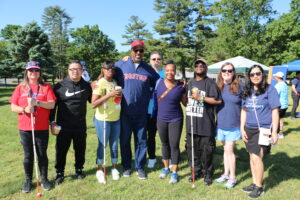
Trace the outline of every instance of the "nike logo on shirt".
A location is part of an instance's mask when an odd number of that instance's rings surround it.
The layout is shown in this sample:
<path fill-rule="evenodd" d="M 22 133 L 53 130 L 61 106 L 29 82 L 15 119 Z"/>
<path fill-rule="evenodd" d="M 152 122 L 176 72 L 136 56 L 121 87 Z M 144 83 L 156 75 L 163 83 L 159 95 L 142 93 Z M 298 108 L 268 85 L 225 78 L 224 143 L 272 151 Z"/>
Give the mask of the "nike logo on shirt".
<path fill-rule="evenodd" d="M 65 94 L 66 97 L 70 97 L 76 94 L 78 94 L 84 91 L 86 90 L 84 90 L 78 91 L 70 93 L 69 93 L 68 89 Z"/>

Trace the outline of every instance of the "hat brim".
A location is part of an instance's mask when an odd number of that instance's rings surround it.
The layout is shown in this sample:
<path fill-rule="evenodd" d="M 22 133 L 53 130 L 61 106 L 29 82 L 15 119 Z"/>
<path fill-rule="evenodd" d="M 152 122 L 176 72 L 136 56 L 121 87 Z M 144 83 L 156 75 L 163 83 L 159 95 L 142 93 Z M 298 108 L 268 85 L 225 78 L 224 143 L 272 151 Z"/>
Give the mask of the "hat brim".
<path fill-rule="evenodd" d="M 40 69 L 40 67 L 36 66 L 28 66 L 27 65 L 26 70 L 31 69 Z"/>

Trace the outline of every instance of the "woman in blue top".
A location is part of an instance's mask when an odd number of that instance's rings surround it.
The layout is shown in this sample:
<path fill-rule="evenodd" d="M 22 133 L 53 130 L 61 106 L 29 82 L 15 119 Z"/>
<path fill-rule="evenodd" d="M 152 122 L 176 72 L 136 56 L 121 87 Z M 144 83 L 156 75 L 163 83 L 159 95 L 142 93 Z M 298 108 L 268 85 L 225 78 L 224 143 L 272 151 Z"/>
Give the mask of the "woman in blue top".
<path fill-rule="evenodd" d="M 169 183 L 174 184 L 178 182 L 178 176 L 177 171 L 179 160 L 180 153 L 179 144 L 182 130 L 183 126 L 183 113 L 180 102 L 186 105 L 186 99 L 185 95 L 186 91 L 181 82 L 175 80 L 176 69 L 176 65 L 171 61 L 166 64 L 165 69 L 165 79 L 160 79 L 160 81 L 157 85 L 156 90 L 158 107 L 157 118 L 157 126 L 162 145 L 162 152 L 164 167 L 159 177 L 163 179 L 166 178 L 169 171 L 169 159 L 173 160 L 172 161 L 172 167 L 173 173 L 171 173 L 171 178 Z"/>
<path fill-rule="evenodd" d="M 222 97 L 222 103 L 217 108 L 217 139 L 222 142 L 224 148 L 224 152 L 223 156 L 224 160 L 224 173 L 215 182 L 222 183 L 226 181 L 228 182 L 224 185 L 229 189 L 233 188 L 236 185 L 237 181 L 235 173 L 236 162 L 236 158 L 234 153 L 234 149 L 235 141 L 241 139 L 240 124 L 241 102 L 242 104 L 241 93 L 242 89 L 238 80 L 237 79 L 235 69 L 232 63 L 226 62 L 222 66 L 218 76 L 217 84 L 220 90 Z"/>
<path fill-rule="evenodd" d="M 241 118 L 241 127 L 242 137 L 246 145 L 246 148 L 250 156 L 250 164 L 253 183 L 242 190 L 248 193 L 250 198 L 257 198 L 265 192 L 262 187 L 263 175 L 264 171 L 263 156 L 270 151 L 270 146 L 264 146 L 258 144 L 260 128 L 268 128 L 272 127 L 271 132 L 272 143 L 276 145 L 278 138 L 277 132 L 279 121 L 278 109 L 280 106 L 279 97 L 275 88 L 271 85 L 267 84 L 265 75 L 261 66 L 257 65 L 253 65 L 249 70 L 247 74 L 247 80 L 243 94 Z"/>

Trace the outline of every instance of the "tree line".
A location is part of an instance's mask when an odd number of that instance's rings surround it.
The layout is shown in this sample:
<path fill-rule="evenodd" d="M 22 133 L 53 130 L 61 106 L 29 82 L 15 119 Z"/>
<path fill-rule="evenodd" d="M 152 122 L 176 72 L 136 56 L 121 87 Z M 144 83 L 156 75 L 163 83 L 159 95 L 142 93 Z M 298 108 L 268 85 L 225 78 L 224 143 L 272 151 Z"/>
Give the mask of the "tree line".
<path fill-rule="evenodd" d="M 128 45 L 136 39 L 144 40 L 147 47 L 146 58 L 150 52 L 156 50 L 161 51 L 165 59 L 173 59 L 185 75 L 185 69 L 189 69 L 195 59 L 201 57 L 206 58 L 210 64 L 235 56 L 243 56 L 269 66 L 273 66 L 299 59 L 300 55 L 300 0 L 291 0 L 289 12 L 280 16 L 272 8 L 272 0 L 221 0 L 212 2 L 207 0 L 154 0 L 153 9 L 159 13 L 159 18 L 154 23 L 153 30 L 147 30 L 145 22 L 139 16 L 131 16 L 122 36 L 126 41 L 123 45 Z M 89 72 L 94 80 L 101 70 L 101 63 L 105 60 L 118 60 L 130 52 L 117 52 L 115 42 L 96 25 L 85 25 L 74 30 L 69 28 L 73 18 L 67 14 L 66 10 L 58 6 L 51 6 L 44 9 L 41 27 L 35 22 L 31 22 L 24 26 L 14 25 L 8 25 L 0 31 L 0 78 L 14 77 L 21 78 L 25 63 L 29 60 L 39 61 L 42 65 L 45 78 L 54 82 L 55 78 L 62 78 L 65 74 L 65 68 L 69 60 L 77 59 L 86 61 Z M 158 38 L 153 37 L 158 34 Z"/>

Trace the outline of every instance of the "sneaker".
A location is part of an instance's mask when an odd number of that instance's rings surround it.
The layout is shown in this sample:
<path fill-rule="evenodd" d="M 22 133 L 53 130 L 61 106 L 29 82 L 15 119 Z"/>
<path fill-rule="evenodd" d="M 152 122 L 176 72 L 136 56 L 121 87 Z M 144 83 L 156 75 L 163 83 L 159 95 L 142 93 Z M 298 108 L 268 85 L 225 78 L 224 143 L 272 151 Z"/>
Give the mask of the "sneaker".
<path fill-rule="evenodd" d="M 138 174 L 139 179 L 144 180 L 147 178 L 146 175 L 145 171 L 142 169 L 137 171 L 137 176 Z"/>
<path fill-rule="evenodd" d="M 131 171 L 132 170 L 128 169 L 124 171 L 123 174 L 124 177 L 130 177 L 131 173 Z"/>
<path fill-rule="evenodd" d="M 242 189 L 244 192 L 249 193 L 253 191 L 255 186 L 256 185 L 252 183 L 251 185 L 250 183 L 250 185 L 243 188 Z"/>
<path fill-rule="evenodd" d="M 150 159 L 149 158 L 147 167 L 150 168 L 154 168 L 155 165 L 157 161 L 156 158 L 154 159 Z"/>
<path fill-rule="evenodd" d="M 55 180 L 55 184 L 57 185 L 61 184 L 64 180 L 64 173 L 63 172 L 59 172 L 59 174 L 58 172 Z"/>
<path fill-rule="evenodd" d="M 205 185 L 209 186 L 210 185 L 211 185 L 213 181 L 211 176 L 210 175 L 206 175 L 204 178 L 204 181 Z"/>
<path fill-rule="evenodd" d="M 228 180 L 229 179 L 228 175 L 222 174 L 219 178 L 215 179 L 215 182 L 220 183 L 222 183 Z"/>
<path fill-rule="evenodd" d="M 169 182 L 170 184 L 174 184 L 178 183 L 178 174 L 176 173 L 171 173 L 170 176 L 171 178 Z"/>
<path fill-rule="evenodd" d="M 79 179 L 84 179 L 85 177 L 84 173 L 83 173 L 82 169 L 76 169 L 75 174 L 76 178 Z"/>
<path fill-rule="evenodd" d="M 97 170 L 96 175 L 96 177 L 99 183 L 106 183 L 104 176 L 104 172 L 101 170 Z"/>
<path fill-rule="evenodd" d="M 233 188 L 237 183 L 237 179 L 233 178 L 234 179 L 231 178 L 230 177 L 225 185 L 226 188 L 229 189 Z"/>
<path fill-rule="evenodd" d="M 289 119 L 293 120 L 296 120 L 296 117 L 292 117 Z"/>
<path fill-rule="evenodd" d="M 284 134 L 278 134 L 278 138 L 280 139 L 284 139 Z"/>
<path fill-rule="evenodd" d="M 41 186 L 44 190 L 48 191 L 52 189 L 52 185 L 51 184 L 48 180 L 49 179 L 44 179 L 43 181 L 42 179 Z"/>
<path fill-rule="evenodd" d="M 255 185 L 253 191 L 250 193 L 249 193 L 248 197 L 251 198 L 257 198 L 264 194 L 264 191 L 262 187 L 259 187 Z"/>
<path fill-rule="evenodd" d="M 32 188 L 32 184 L 31 180 L 27 179 L 26 180 L 22 187 L 22 192 L 25 193 L 29 193 L 30 192 Z"/>
<path fill-rule="evenodd" d="M 164 168 L 160 171 L 162 171 L 160 175 L 159 174 L 159 178 L 164 179 L 166 178 L 170 171 L 168 170 L 170 169 Z"/>
<path fill-rule="evenodd" d="M 119 180 L 120 179 L 120 175 L 118 174 L 120 174 L 118 170 L 115 168 L 114 167 L 111 171 L 113 181 L 114 180 Z"/>

